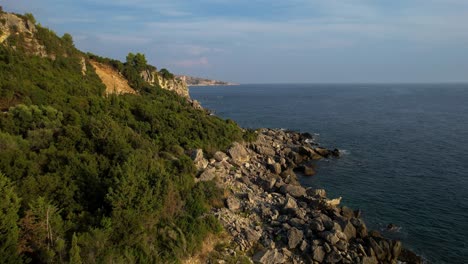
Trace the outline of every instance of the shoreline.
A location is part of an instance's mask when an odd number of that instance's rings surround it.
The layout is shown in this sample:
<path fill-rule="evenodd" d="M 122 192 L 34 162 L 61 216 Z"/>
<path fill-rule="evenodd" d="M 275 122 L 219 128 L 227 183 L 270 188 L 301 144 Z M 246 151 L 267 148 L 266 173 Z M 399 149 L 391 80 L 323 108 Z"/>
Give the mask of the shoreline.
<path fill-rule="evenodd" d="M 191 156 L 200 172 L 197 181 L 205 181 L 214 180 L 219 187 L 225 190 L 225 207 L 213 209 L 212 213 L 219 219 L 231 241 L 211 262 L 218 260 L 228 261 L 233 251 L 257 263 L 395 263 L 400 260 L 409 263 L 421 263 L 421 258 L 415 258 L 415 254 L 403 248 L 402 243 L 385 238 L 378 231 L 368 231 L 359 210 L 353 210 L 345 206 L 340 206 L 341 197 L 333 199 L 327 198 L 325 189 L 306 188 L 299 183 L 295 171 L 307 175 L 314 175 L 313 161 L 325 158 L 339 157 L 339 149 L 329 150 L 318 146 L 310 134 L 290 131 L 267 129 L 259 129 L 257 141 L 249 143 L 235 143 L 226 153 L 217 151 L 210 160 L 205 159 L 199 149 Z"/>

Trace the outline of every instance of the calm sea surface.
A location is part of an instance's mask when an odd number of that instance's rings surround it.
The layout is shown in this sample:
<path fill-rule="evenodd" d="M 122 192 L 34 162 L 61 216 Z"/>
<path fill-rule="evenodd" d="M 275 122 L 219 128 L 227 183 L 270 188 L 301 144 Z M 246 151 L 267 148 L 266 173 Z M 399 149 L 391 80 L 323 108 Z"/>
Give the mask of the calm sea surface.
<path fill-rule="evenodd" d="M 391 222 L 402 228 L 398 231 L 386 235 L 403 241 L 405 245 L 426 258 L 432 263 L 468 263 L 468 84 L 442 84 L 416 85 L 388 84 L 384 85 L 362 84 L 345 85 L 317 84 L 271 84 L 222 87 L 194 87 L 190 89 L 191 96 L 221 117 L 233 119 L 243 127 L 256 128 L 260 127 L 281 128 L 316 133 L 319 143 L 324 146 L 344 150 L 345 155 L 339 159 L 326 160 L 318 162 L 318 172 L 314 177 L 301 179 L 303 185 L 326 189 L 329 197 L 343 197 L 342 203 L 356 209 L 361 208 L 369 228 L 381 229 Z"/>

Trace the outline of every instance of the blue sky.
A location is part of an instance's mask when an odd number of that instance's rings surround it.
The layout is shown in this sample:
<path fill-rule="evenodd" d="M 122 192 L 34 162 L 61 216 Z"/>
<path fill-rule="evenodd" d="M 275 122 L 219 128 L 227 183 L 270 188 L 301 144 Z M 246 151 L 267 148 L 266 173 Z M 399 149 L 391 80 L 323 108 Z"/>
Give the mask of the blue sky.
<path fill-rule="evenodd" d="M 73 35 L 77 47 L 83 50 L 123 60 L 128 52 L 144 52 L 150 63 L 160 68 L 165 67 L 177 73 L 244 83 L 379 82 L 468 82 L 468 0 L 263 0 L 191 0 L 79 0 L 1 0 L 0 4 L 6 10 L 20 13 L 31 12 L 41 24 L 50 28 L 60 34 L 67 32 Z"/>

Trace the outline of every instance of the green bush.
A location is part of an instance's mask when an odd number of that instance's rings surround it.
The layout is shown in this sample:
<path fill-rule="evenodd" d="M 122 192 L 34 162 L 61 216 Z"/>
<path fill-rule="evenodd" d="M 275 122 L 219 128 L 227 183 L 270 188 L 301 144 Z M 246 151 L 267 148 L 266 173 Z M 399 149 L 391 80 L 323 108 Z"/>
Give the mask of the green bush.
<path fill-rule="evenodd" d="M 152 69 L 142 54 L 130 54 L 125 63 L 89 54 L 85 55 L 74 48 L 71 36 L 58 37 L 50 30 L 38 26 L 38 38 L 50 53 L 58 55 L 54 59 L 29 56 L 26 52 L 0 46 L 0 108 L 4 113 L 0 113 L 0 170 L 6 175 L 0 177 L 0 189 L 4 188 L 11 202 L 8 225 L 19 230 L 7 234 L 9 243 L 18 248 L 22 258 L 35 262 L 61 262 L 68 261 L 88 263 L 117 262 L 143 262 L 156 263 L 175 262 L 199 249 L 206 234 L 219 232 L 221 228 L 216 219 L 206 215 L 211 206 L 219 202 L 222 193 L 212 182 L 194 183 L 196 171 L 186 152 L 199 147 L 208 152 L 226 149 L 234 140 L 252 140 L 254 132 L 244 133 L 233 121 L 226 121 L 195 109 L 183 98 L 170 91 L 143 82 L 139 73 L 143 69 Z M 81 72 L 80 60 L 83 56 L 113 66 L 124 74 L 139 94 L 103 96 L 105 88 L 90 65 L 85 76 Z"/>

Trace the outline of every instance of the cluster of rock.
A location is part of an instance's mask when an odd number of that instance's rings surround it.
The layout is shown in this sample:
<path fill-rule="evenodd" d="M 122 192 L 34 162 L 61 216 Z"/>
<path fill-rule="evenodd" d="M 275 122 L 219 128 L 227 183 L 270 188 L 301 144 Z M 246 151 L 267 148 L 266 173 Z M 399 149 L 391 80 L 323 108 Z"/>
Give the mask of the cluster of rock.
<path fill-rule="evenodd" d="M 141 77 L 148 83 L 152 85 L 158 84 L 161 88 L 168 90 L 173 91 L 179 95 L 186 98 L 189 98 L 189 93 L 187 83 L 183 80 L 179 78 L 176 77 L 172 78 L 164 78 L 158 71 L 154 70 L 146 70 L 140 73 Z"/>
<path fill-rule="evenodd" d="M 251 260 L 257 263 L 396 263 L 402 249 L 402 243 L 384 238 L 377 232 L 368 230 L 358 211 L 354 211 L 345 206 L 339 207 L 340 199 L 328 199 L 324 190 L 320 189 L 304 188 L 298 183 L 295 171 L 311 174 L 310 160 L 339 156 L 339 150 L 329 150 L 318 147 L 309 134 L 277 130 L 263 129 L 258 131 L 258 139 L 252 143 L 234 143 L 227 153 L 216 152 L 210 160 L 205 159 L 201 150 L 194 151 L 192 158 L 200 171 L 198 181 L 213 180 L 221 187 L 230 191 L 225 201 L 226 208 L 213 209 L 213 213 L 221 222 L 238 250 L 245 252 L 250 252 Z"/>
<path fill-rule="evenodd" d="M 12 36 L 20 36 L 20 34 L 25 41 L 21 44 L 27 52 L 33 55 L 44 57 L 50 57 L 55 60 L 55 55 L 47 53 L 46 47 L 40 44 L 35 37 L 37 30 L 35 24 L 26 18 L 10 13 L 0 13 L 0 44 L 10 46 L 7 40 Z M 12 44 L 11 46 L 13 49 L 17 49 L 16 44 Z"/>

